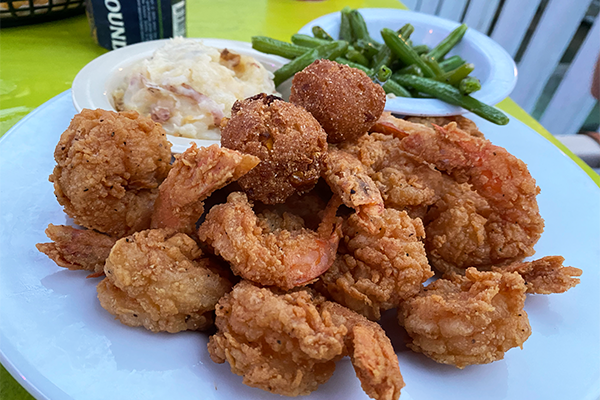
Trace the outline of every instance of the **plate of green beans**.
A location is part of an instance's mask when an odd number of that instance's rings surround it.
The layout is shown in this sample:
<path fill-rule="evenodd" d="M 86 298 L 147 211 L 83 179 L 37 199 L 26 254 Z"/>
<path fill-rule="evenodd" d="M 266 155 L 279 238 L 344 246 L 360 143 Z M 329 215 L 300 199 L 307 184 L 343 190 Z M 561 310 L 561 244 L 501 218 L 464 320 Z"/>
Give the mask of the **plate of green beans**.
<path fill-rule="evenodd" d="M 517 80 L 517 69 L 513 59 L 499 44 L 487 36 L 463 24 L 430 15 L 398 9 L 353 9 L 346 7 L 339 12 L 328 14 L 314 20 L 303 27 L 286 42 L 258 35 L 252 38 L 252 47 L 259 51 L 284 57 L 290 61 L 274 73 L 276 85 L 284 92 L 294 74 L 320 58 L 327 58 L 362 70 L 383 87 L 387 94 L 385 110 L 396 114 L 412 116 L 450 116 L 471 112 L 499 125 L 508 124 L 508 117 L 493 106 L 508 96 L 514 88 Z"/>

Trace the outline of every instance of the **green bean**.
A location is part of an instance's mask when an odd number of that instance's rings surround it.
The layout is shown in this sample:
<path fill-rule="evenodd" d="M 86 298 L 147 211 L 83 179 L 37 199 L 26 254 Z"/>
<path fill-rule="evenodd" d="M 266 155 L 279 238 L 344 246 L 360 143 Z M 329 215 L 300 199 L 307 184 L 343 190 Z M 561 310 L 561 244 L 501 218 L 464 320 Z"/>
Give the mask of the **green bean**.
<path fill-rule="evenodd" d="M 360 64 L 367 67 L 369 66 L 369 61 L 363 54 L 358 51 L 354 49 L 349 49 L 346 54 L 346 58 L 353 62 Z"/>
<path fill-rule="evenodd" d="M 346 52 L 348 45 L 346 41 L 334 41 L 327 43 L 309 51 L 301 56 L 284 65 L 274 72 L 274 82 L 277 87 L 298 72 L 305 68 L 313 62 L 320 58 L 335 59 L 341 56 Z"/>
<path fill-rule="evenodd" d="M 304 47 L 263 36 L 254 36 L 251 38 L 252 48 L 267 54 L 273 54 L 281 56 L 285 58 L 292 59 L 302 55 L 311 49 L 310 48 Z"/>
<path fill-rule="evenodd" d="M 472 77 L 468 77 L 464 78 L 460 83 L 458 87 L 460 92 L 464 95 L 468 95 L 472 93 L 481 89 L 481 84 L 478 78 Z"/>
<path fill-rule="evenodd" d="M 427 53 L 431 50 L 430 49 L 427 45 L 422 44 L 424 45 L 421 45 L 413 46 L 413 50 L 419 55 Z"/>
<path fill-rule="evenodd" d="M 414 27 L 412 24 L 408 23 L 401 28 L 396 32 L 403 37 L 404 37 L 407 41 L 414 31 Z"/>
<path fill-rule="evenodd" d="M 376 82 L 382 84 L 389 80 L 392 74 L 392 72 L 386 65 L 382 66 L 378 69 L 374 70 L 374 75 L 373 77 Z"/>
<path fill-rule="evenodd" d="M 312 29 L 313 36 L 320 39 L 329 41 L 333 41 L 334 40 L 322 27 L 318 26 L 313 26 Z"/>
<path fill-rule="evenodd" d="M 396 82 L 390 79 L 388 79 L 382 86 L 382 87 L 386 93 L 392 93 L 399 97 L 412 97 L 410 93 L 406 89 Z M 369 76 L 373 76 L 373 70 L 365 67 L 361 65 L 341 57 L 339 57 L 334 60 L 340 64 L 344 64 L 349 66 L 363 71 Z"/>
<path fill-rule="evenodd" d="M 307 35 L 301 34 L 294 34 L 291 38 L 292 43 L 304 47 L 315 48 L 322 45 L 331 42 L 324 40 Z"/>
<path fill-rule="evenodd" d="M 360 64 L 356 63 L 353 62 L 347 59 L 342 57 L 339 57 L 334 60 L 340 64 L 344 64 L 349 66 L 353 68 L 359 69 L 368 74 L 372 74 L 372 70 Z"/>
<path fill-rule="evenodd" d="M 372 43 L 369 42 L 361 39 L 357 39 L 353 44 L 356 49 L 361 51 L 368 59 L 372 59 L 379 51 L 379 49 L 375 47 Z"/>
<path fill-rule="evenodd" d="M 370 37 L 365 21 L 361 14 L 356 10 L 352 10 L 349 15 L 349 19 L 353 34 L 354 38 L 357 40 L 361 39 L 372 44 L 372 45 L 378 49 L 382 46 L 382 45 Z"/>
<path fill-rule="evenodd" d="M 457 55 L 453 55 L 455 56 L 449 57 L 449 58 L 439 62 L 439 64 L 445 72 L 447 72 L 455 69 L 461 65 L 466 63 L 466 61 L 459 56 Z"/>
<path fill-rule="evenodd" d="M 317 49 L 312 49 L 307 52 L 303 55 L 296 58 L 290 62 L 284 65 L 274 72 L 274 80 L 275 86 L 278 86 L 285 81 L 290 78 L 296 73 L 302 70 L 319 58 L 319 54 Z"/>
<path fill-rule="evenodd" d="M 341 17 L 339 35 L 339 40 L 344 40 L 352 44 L 354 41 L 352 30 L 349 19 L 349 14 L 351 11 L 350 7 L 346 6 L 341 11 Z"/>
<path fill-rule="evenodd" d="M 506 125 L 509 121 L 507 116 L 499 110 L 495 108 L 485 104 L 470 96 L 463 96 L 458 89 L 450 85 L 427 78 L 410 75 L 406 75 L 394 74 L 392 78 L 398 83 L 402 85 L 411 87 L 421 92 L 429 94 L 445 102 L 462 107 L 491 122 L 501 125 Z"/>
<path fill-rule="evenodd" d="M 344 55 L 347 51 L 348 47 L 348 43 L 345 41 L 334 41 L 322 46 L 317 48 L 319 58 L 333 60 Z"/>
<path fill-rule="evenodd" d="M 431 69 L 416 53 L 406 42 L 403 38 L 399 37 L 395 31 L 385 28 L 380 32 L 385 42 L 385 43 L 396 56 L 407 65 L 416 64 L 422 71 L 425 76 L 429 77 L 433 77 L 434 73 Z"/>
<path fill-rule="evenodd" d="M 423 76 L 423 72 L 421 70 L 417 65 L 413 64 L 410 65 L 401 69 L 396 72 L 399 74 L 409 74 L 419 76 Z"/>
<path fill-rule="evenodd" d="M 439 80 L 442 82 L 449 84 L 453 86 L 458 86 L 460 82 L 470 74 L 474 69 L 474 64 L 470 63 L 466 63 L 451 71 L 445 73 Z"/>
<path fill-rule="evenodd" d="M 444 72 L 442 68 L 440 67 L 438 62 L 433 59 L 426 54 L 423 54 L 420 56 L 423 61 L 430 67 L 434 74 L 434 77 L 438 78 L 443 76 Z"/>
<path fill-rule="evenodd" d="M 389 78 L 382 86 L 382 87 L 386 93 L 391 93 L 399 97 L 412 97 L 409 91 L 399 84 L 393 80 Z"/>
<path fill-rule="evenodd" d="M 462 24 L 451 32 L 448 36 L 444 39 L 428 53 L 429 57 L 435 60 L 440 60 L 461 40 L 468 28 L 466 24 Z"/>
<path fill-rule="evenodd" d="M 373 69 L 378 70 L 383 66 L 390 66 L 394 58 L 392 52 L 388 46 L 382 46 L 378 53 L 373 57 L 372 61 L 372 65 Z"/>

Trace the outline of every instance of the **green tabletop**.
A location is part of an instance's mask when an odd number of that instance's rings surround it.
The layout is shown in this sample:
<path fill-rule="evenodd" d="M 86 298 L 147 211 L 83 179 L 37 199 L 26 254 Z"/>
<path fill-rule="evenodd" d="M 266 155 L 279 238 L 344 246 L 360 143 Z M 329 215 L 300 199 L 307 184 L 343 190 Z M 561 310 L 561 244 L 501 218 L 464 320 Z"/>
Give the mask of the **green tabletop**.
<path fill-rule="evenodd" d="M 79 70 L 90 61 L 108 51 L 95 44 L 92 39 L 86 17 L 82 16 L 46 23 L 0 30 L 0 136 L 17 122 L 35 108 L 71 87 L 73 79 Z M 249 42 L 252 35 L 263 35 L 286 40 L 301 27 L 316 17 L 339 10 L 346 5 L 355 8 L 375 7 L 388 8 L 405 8 L 397 0 L 328 0 L 320 2 L 288 0 L 254 0 L 250 1 L 224 0 L 215 1 L 205 0 L 187 0 L 187 28 L 189 37 L 224 38 Z M 548 139 L 577 162 L 599 186 L 600 177 L 556 139 L 535 120 L 510 99 L 506 99 L 497 106 L 523 122 Z M 30 395 L 0 366 L 0 399 L 32 399 Z"/>

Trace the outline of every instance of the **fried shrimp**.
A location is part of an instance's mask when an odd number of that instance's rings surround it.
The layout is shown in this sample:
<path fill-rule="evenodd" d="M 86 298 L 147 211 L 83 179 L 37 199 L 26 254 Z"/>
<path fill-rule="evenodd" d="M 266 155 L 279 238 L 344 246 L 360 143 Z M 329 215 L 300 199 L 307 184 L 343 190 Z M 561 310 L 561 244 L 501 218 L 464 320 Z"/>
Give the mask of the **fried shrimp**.
<path fill-rule="evenodd" d="M 454 121 L 457 125 L 457 128 L 472 136 L 477 137 L 483 138 L 484 136 L 473 121 L 465 117 L 460 115 L 455 116 L 439 117 L 407 117 L 406 121 L 414 123 L 422 124 L 433 129 L 433 125 L 444 126 Z"/>
<path fill-rule="evenodd" d="M 521 347 L 531 333 L 527 314 L 523 309 L 525 298 L 526 287 L 520 275 L 516 273 L 481 272 L 473 268 L 468 268 L 464 277 L 453 273 L 448 279 L 440 279 L 430 284 L 417 296 L 402 303 L 398 313 L 400 325 L 404 326 L 412 341 L 407 346 L 415 351 L 420 352 L 440 363 L 450 364 L 462 369 L 468 365 L 489 363 L 503 358 L 506 351 L 514 347 Z"/>
<path fill-rule="evenodd" d="M 370 132 L 377 132 L 395 136 L 399 138 L 403 138 L 411 134 L 420 132 L 423 133 L 432 133 L 435 125 L 444 126 L 452 122 L 457 123 L 457 128 L 472 136 L 483 138 L 484 136 L 479 130 L 473 121 L 460 115 L 443 117 L 408 117 L 405 119 L 395 117 L 389 112 L 384 112 L 375 124 L 371 127 Z"/>
<path fill-rule="evenodd" d="M 261 161 L 259 165 L 238 181 L 251 200 L 257 200 L 267 204 L 283 203 L 287 198 L 295 193 L 304 193 L 313 188 L 320 177 L 327 148 L 327 134 L 312 115 L 302 108 L 274 96 L 260 94 L 235 103 L 232 109 L 232 117 L 222 130 L 221 144 L 225 147 L 258 157 Z"/>
<path fill-rule="evenodd" d="M 328 311 L 336 324 L 345 325 L 348 330 L 345 343 L 357 376 L 361 382 L 362 387 L 366 394 L 375 399 L 386 400 L 399 399 L 401 389 L 405 386 L 400 370 L 397 357 L 389 339 L 380 325 L 371 321 L 347 308 L 332 302 L 325 302 L 322 307 L 323 311 Z"/>
<path fill-rule="evenodd" d="M 97 288 L 101 305 L 123 323 L 130 326 L 142 326 L 154 332 L 164 331 L 173 333 L 185 330 L 201 330 L 209 327 L 213 320 L 212 312 L 219 299 L 232 288 L 231 282 L 221 275 L 217 265 L 203 255 L 195 241 L 185 234 L 163 229 L 155 229 L 139 232 L 119 240 L 112 249 L 104 267 L 106 278 L 100 282 Z"/>
<path fill-rule="evenodd" d="M 244 384 L 278 394 L 289 396 L 307 395 L 331 377 L 335 368 L 335 361 L 346 355 L 344 339 L 348 329 L 342 324 L 337 325 L 332 322 L 330 315 L 319 312 L 323 299 L 316 299 L 306 290 L 277 295 L 267 288 L 259 288 L 246 281 L 242 281 L 234 287 L 233 291 L 223 297 L 216 307 L 216 324 L 219 331 L 209 339 L 208 349 L 212 360 L 217 363 L 229 362 L 233 373 L 244 376 Z"/>
<path fill-rule="evenodd" d="M 278 294 L 266 288 L 259 288 L 247 281 L 242 281 L 228 294 L 222 298 L 216 308 L 216 324 L 219 331 L 209 339 L 208 349 L 212 360 L 217 363 L 229 362 L 232 372 L 244 377 L 244 384 L 285 396 L 307 395 L 329 379 L 334 371 L 336 361 L 347 355 L 351 355 L 352 363 L 366 393 L 373 398 L 384 400 L 397 400 L 404 385 L 399 369 L 398 361 L 388 338 L 380 327 L 351 311 L 304 290 Z"/>
<path fill-rule="evenodd" d="M 204 209 L 203 201 L 213 192 L 238 179 L 257 165 L 261 161 L 256 157 L 225 148 L 221 148 L 215 144 L 207 148 L 203 147 L 198 148 L 195 143 L 183 153 L 177 156 L 172 168 L 167 177 L 160 187 L 152 216 L 151 228 L 172 228 L 190 235 L 195 231 L 196 223 L 203 213 Z"/>
<path fill-rule="evenodd" d="M 54 154 L 56 165 L 49 179 L 54 185 L 55 195 L 67 214 L 74 219 L 76 224 L 114 236 L 121 237 L 149 227 L 154 202 L 158 193 L 158 186 L 165 179 L 170 168 L 171 155 L 170 150 L 171 146 L 162 127 L 149 118 L 139 116 L 136 112 L 125 112 L 119 113 L 101 110 L 84 110 L 74 117 L 66 131 L 62 134 Z"/>
<path fill-rule="evenodd" d="M 298 105 L 309 111 L 323 127 L 327 133 L 327 142 L 334 143 L 352 140 L 364 135 L 379 118 L 383 112 L 386 100 L 385 92 L 380 85 L 374 83 L 363 71 L 331 61 L 323 59 L 314 62 L 302 71 L 295 74 L 292 83 L 290 98 L 290 102 Z"/>
<path fill-rule="evenodd" d="M 533 247 L 543 233 L 544 221 L 540 215 L 536 198 L 539 191 L 524 162 L 485 139 L 470 136 L 457 128 L 455 122 L 443 127 L 434 126 L 435 132 L 411 134 L 401 141 L 401 148 L 451 176 L 458 183 L 468 183 L 475 194 L 465 191 L 466 195 L 459 194 L 455 199 L 429 211 L 435 216 L 427 225 L 427 246 L 430 257 L 435 266 L 443 271 L 461 271 L 472 266 L 488 270 L 492 265 L 507 264 L 535 254 Z M 462 234 L 455 228 L 462 220 L 456 216 L 463 211 L 467 215 L 479 214 L 473 230 L 468 229 Z"/>
<path fill-rule="evenodd" d="M 493 270 L 497 272 L 517 272 L 524 278 L 527 289 L 527 293 L 534 294 L 544 294 L 563 293 L 580 283 L 580 279 L 576 278 L 582 275 L 582 270 L 578 268 L 567 266 L 563 266 L 564 258 L 560 256 L 549 256 L 529 262 L 519 262 L 501 267 L 494 267 Z"/>
<path fill-rule="evenodd" d="M 198 232 L 199 238 L 213 247 L 215 252 L 231 264 L 232 271 L 243 278 L 264 285 L 274 285 L 287 290 L 297 286 L 305 285 L 315 279 L 329 268 L 334 261 L 340 236 L 338 220 L 335 215 L 340 202 L 334 198 L 329 202 L 317 232 L 303 228 L 303 222 L 299 217 L 278 219 L 271 213 L 267 217 L 255 214 L 244 193 L 234 192 L 228 196 L 227 203 L 214 206 L 207 215 Z"/>
<path fill-rule="evenodd" d="M 422 217 L 429 206 L 439 199 L 438 188 L 443 178 L 440 172 L 417 160 L 411 155 L 401 150 L 400 145 L 401 139 L 388 134 L 372 133 L 364 136 L 353 142 L 346 142 L 338 146 L 340 150 L 349 154 L 364 165 L 365 171 L 374 182 L 384 201 L 385 206 L 407 211 L 413 217 Z"/>
<path fill-rule="evenodd" d="M 376 224 L 383 214 L 384 204 L 379 189 L 368 174 L 365 167 L 357 158 L 346 152 L 334 148 L 330 148 L 327 154 L 325 171 L 323 172 L 324 177 L 332 191 L 339 196 L 345 205 L 356 210 L 358 216 L 370 230 L 375 231 Z"/>
<path fill-rule="evenodd" d="M 45 254 L 59 266 L 71 270 L 85 270 L 93 273 L 88 277 L 91 277 L 103 275 L 105 262 L 111 250 L 117 239 L 101 233 L 91 230 L 82 230 L 67 226 L 50 224 L 44 233 L 53 241 L 50 243 L 42 243 L 36 244 L 36 248 L 41 252 Z"/>
<path fill-rule="evenodd" d="M 420 219 L 412 220 L 406 212 L 388 208 L 384 211 L 378 232 L 374 234 L 364 228 L 357 213 L 352 215 L 342 224 L 343 239 L 336 259 L 330 269 L 322 275 L 316 285 L 317 289 L 339 303 L 373 320 L 379 320 L 382 311 L 397 307 L 402 301 L 414 296 L 420 291 L 424 282 L 433 275 L 429 265 L 422 240 L 425 233 Z"/>

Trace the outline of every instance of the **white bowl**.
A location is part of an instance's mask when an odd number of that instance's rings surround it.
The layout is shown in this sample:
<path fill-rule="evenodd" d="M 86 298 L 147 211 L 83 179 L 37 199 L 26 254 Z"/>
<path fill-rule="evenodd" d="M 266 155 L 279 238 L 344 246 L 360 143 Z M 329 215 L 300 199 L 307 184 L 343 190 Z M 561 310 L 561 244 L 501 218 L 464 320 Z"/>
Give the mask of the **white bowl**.
<path fill-rule="evenodd" d="M 151 56 L 155 50 L 164 45 L 170 39 L 163 39 L 139 43 L 111 51 L 95 59 L 86 65 L 76 76 L 72 85 L 72 97 L 75 108 L 79 113 L 83 108 L 96 109 L 115 110 L 112 97 L 114 90 L 121 84 L 128 74 L 130 68 L 136 63 Z M 289 61 L 281 57 L 266 54 L 253 50 L 250 43 L 220 39 L 199 39 L 206 45 L 221 49 L 226 48 L 240 54 L 252 56 L 264 65 L 271 73 Z M 167 135 L 169 141 L 173 144 L 172 153 L 182 153 L 193 141 L 199 146 L 208 146 L 221 141 L 217 140 L 207 140 L 186 138 Z"/>
<path fill-rule="evenodd" d="M 517 78 L 517 69 L 513 59 L 499 44 L 487 36 L 473 29 L 468 29 L 461 41 L 448 55 L 458 55 L 476 66 L 472 75 L 480 79 L 482 88 L 471 96 L 489 105 L 494 105 L 504 99 L 511 93 L 515 86 Z M 396 9 L 373 9 L 359 9 L 364 18 L 371 36 L 376 40 L 383 42 L 380 32 L 383 28 L 398 29 L 407 23 L 411 23 L 415 28 L 414 33 L 410 37 L 414 44 L 425 44 L 432 48 L 460 24 L 459 23 L 426 14 Z M 468 112 L 462 108 L 451 105 L 436 99 L 397 98 L 387 100 L 385 109 L 398 114 L 414 116 L 445 116 L 462 114 Z M 335 12 L 315 19 L 300 29 L 299 33 L 312 35 L 311 28 L 316 25 L 320 26 L 334 37 L 338 36 L 340 24 L 340 12 Z"/>

